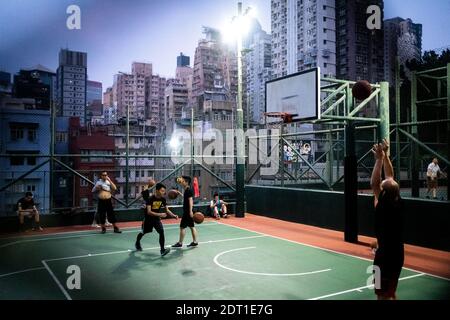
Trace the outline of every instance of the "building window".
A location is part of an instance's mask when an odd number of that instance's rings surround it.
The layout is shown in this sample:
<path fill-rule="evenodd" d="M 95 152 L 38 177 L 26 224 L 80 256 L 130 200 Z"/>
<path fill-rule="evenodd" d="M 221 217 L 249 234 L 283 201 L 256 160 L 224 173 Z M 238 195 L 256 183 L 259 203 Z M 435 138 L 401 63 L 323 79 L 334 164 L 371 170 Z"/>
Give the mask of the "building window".
<path fill-rule="evenodd" d="M 65 178 L 61 177 L 59 179 L 59 187 L 61 188 L 65 188 L 67 184 L 67 182 Z"/>
<path fill-rule="evenodd" d="M 67 143 L 68 139 L 68 133 L 66 132 L 56 132 L 55 139 L 56 139 L 56 143 Z"/>
<path fill-rule="evenodd" d="M 137 170 L 135 172 L 135 176 L 137 179 L 140 175 L 140 172 L 141 171 Z"/>
<path fill-rule="evenodd" d="M 28 129 L 28 141 L 33 142 L 37 141 L 36 140 L 36 130 L 34 129 Z"/>
<path fill-rule="evenodd" d="M 13 166 L 23 166 L 24 164 L 24 157 L 11 157 L 10 160 L 10 165 Z"/>
<path fill-rule="evenodd" d="M 36 165 L 36 157 L 27 157 L 27 164 L 30 165 Z"/>
<path fill-rule="evenodd" d="M 14 141 L 23 139 L 24 135 L 24 131 L 23 128 L 11 128 L 10 135 L 12 140 Z"/>
<path fill-rule="evenodd" d="M 18 183 L 11 186 L 11 188 L 13 193 L 24 193 L 25 191 L 25 186 L 24 184 L 20 184 Z"/>
<path fill-rule="evenodd" d="M 89 202 L 88 198 L 84 198 L 86 197 L 80 199 L 80 207 L 84 208 L 88 207 L 89 203 Z"/>

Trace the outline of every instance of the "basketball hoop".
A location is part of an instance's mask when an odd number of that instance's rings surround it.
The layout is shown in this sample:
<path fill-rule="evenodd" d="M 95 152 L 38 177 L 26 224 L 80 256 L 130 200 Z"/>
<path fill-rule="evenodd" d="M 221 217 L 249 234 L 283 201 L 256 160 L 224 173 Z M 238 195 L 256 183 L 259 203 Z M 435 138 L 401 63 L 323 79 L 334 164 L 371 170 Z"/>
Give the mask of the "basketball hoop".
<path fill-rule="evenodd" d="M 279 118 L 281 119 L 280 123 L 284 123 L 284 124 L 288 123 L 292 123 L 295 116 L 299 116 L 297 114 L 293 114 L 286 112 L 268 112 L 264 113 L 264 116 L 270 118 Z M 267 124 L 267 121 L 266 122 Z"/>

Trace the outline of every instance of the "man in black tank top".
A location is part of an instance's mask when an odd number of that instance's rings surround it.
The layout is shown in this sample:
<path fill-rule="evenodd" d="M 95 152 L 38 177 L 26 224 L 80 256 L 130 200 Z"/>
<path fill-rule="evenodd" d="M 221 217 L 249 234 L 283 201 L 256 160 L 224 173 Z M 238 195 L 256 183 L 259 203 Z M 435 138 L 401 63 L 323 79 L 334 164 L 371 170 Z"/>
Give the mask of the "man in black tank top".
<path fill-rule="evenodd" d="M 403 203 L 400 194 L 399 184 L 394 180 L 394 171 L 389 156 L 389 144 L 385 138 L 382 144 L 374 145 L 372 150 L 376 160 L 371 179 L 371 184 L 374 194 L 375 218 L 375 230 L 377 241 L 376 248 L 377 246 L 374 262 L 375 282 L 375 292 L 379 300 L 392 300 L 396 299 L 396 292 L 398 281 L 404 261 L 404 250 L 402 234 L 402 226 Z M 385 180 L 381 181 L 381 173 L 384 168 Z M 377 270 L 380 272 L 379 283 L 377 283 Z"/>

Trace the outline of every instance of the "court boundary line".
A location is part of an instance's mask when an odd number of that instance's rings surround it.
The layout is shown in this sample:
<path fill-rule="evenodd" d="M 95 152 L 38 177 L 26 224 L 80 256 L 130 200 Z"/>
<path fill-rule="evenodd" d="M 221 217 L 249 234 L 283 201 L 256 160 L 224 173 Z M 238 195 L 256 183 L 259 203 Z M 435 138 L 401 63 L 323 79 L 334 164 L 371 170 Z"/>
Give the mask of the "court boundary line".
<path fill-rule="evenodd" d="M 1 278 L 13 275 L 27 272 L 32 271 L 42 270 L 46 268 L 44 267 L 34 267 L 36 268 L 31 268 L 17 271 L 4 274 L 0 274 L 0 278 Z"/>
<path fill-rule="evenodd" d="M 70 234 L 83 233 L 94 232 L 95 230 L 99 230 L 102 228 L 98 227 L 90 227 L 93 229 L 88 230 L 68 231 L 64 232 L 60 232 L 44 234 L 23 235 L 14 236 L 8 237 L 10 236 L 4 237 L 0 237 L 0 240 L 15 239 L 20 239 L 33 238 L 45 236 L 61 235 Z M 130 229 L 137 228 L 139 227 L 123 227 L 125 228 L 121 228 L 121 230 L 126 230 Z M 172 224 L 168 224 L 166 225 L 170 225 Z"/>
<path fill-rule="evenodd" d="M 89 254 L 77 256 L 64 257 L 58 258 L 46 259 L 42 261 L 50 262 L 64 260 L 77 259 L 91 257 L 101 256 L 131 252 L 140 252 L 135 250 L 129 249 L 124 250 L 114 251 L 93 254 Z M 199 244 L 205 244 L 223 242 L 250 239 L 268 237 L 265 235 L 255 235 L 253 236 L 241 237 L 216 240 L 212 240 L 199 242 Z M 158 247 L 155 247 L 143 248 L 143 251 L 149 250 L 160 249 L 159 245 Z M 180 248 L 172 248 L 173 251 L 178 250 L 180 250 Z"/>
<path fill-rule="evenodd" d="M 331 249 L 324 248 L 313 245 L 308 244 L 292 240 L 283 238 L 276 236 L 257 231 L 252 230 L 245 228 L 219 222 L 216 222 L 219 224 L 236 228 L 256 233 L 281 240 L 287 241 L 292 243 L 299 244 L 304 246 L 313 248 L 338 254 L 355 258 L 366 261 L 373 262 L 373 260 L 371 259 L 366 258 L 353 255 L 341 252 L 336 251 Z M 402 270 L 403 269 L 414 272 L 420 274 L 422 274 L 441 279 L 442 280 L 450 281 L 450 279 L 440 276 L 421 271 L 406 267 L 402 267 Z"/>
<path fill-rule="evenodd" d="M 92 228 L 93 229 L 87 230 L 70 231 L 53 233 L 44 234 L 22 235 L 8 237 L 0 237 L 0 242 L 1 240 L 14 239 L 22 239 L 39 237 L 48 236 L 60 235 L 71 234 L 82 233 L 95 232 L 95 230 L 100 230 L 101 228 L 100 227 Z M 214 221 L 205 221 L 202 225 L 218 224 L 218 222 Z M 135 226 L 137 227 L 129 227 L 119 228 L 122 230 L 126 230 L 140 228 L 140 226 Z M 168 224 L 163 224 L 163 225 L 168 227 L 174 225 L 180 226 L 179 225 L 179 223 L 166 223 Z M 127 221 L 130 222 L 143 222 L 140 220 L 136 220 L 138 221 Z M 123 223 L 127 223 L 128 222 L 121 222 Z M 174 221 L 178 221 L 179 220 L 174 220 Z M 178 219 L 180 220 L 181 218 Z"/>
<path fill-rule="evenodd" d="M 66 239 L 83 237 L 87 237 L 99 235 L 104 235 L 99 232 L 94 233 L 85 234 L 77 235 L 73 235 L 65 237 L 52 237 L 33 239 L 24 239 L 3 244 L 0 245 L 0 249 L 8 247 L 16 244 L 27 243 L 31 242 L 44 241 L 60 239 Z M 125 228 L 121 230 L 126 230 L 121 232 L 123 233 L 129 233 L 134 232 L 141 229 L 140 227 L 131 227 L 129 228 Z M 167 230 L 179 228 L 179 224 L 177 224 L 172 227 L 172 225 L 169 225 L 163 229 Z M 205 226 L 211 226 L 218 225 L 218 223 L 216 222 L 213 222 L 205 224 Z M 47 235 L 43 235 L 41 236 L 45 236 Z M 107 233 L 110 234 L 112 233 Z"/>
<path fill-rule="evenodd" d="M 68 293 L 62 285 L 51 269 L 48 265 L 45 260 L 41 260 L 42 263 L 58 286 L 66 298 L 68 300 L 72 300 L 71 296 Z"/>
<path fill-rule="evenodd" d="M 32 268 L 21 270 L 15 271 L 8 273 L 4 274 L 0 274 L 0 278 L 5 277 L 24 272 L 33 271 L 45 268 L 46 267 L 35 267 L 37 268 Z M 81 237 L 79 236 L 72 236 L 70 237 L 61 237 L 49 238 L 45 238 L 46 241 L 47 240 L 65 239 L 75 237 Z M 135 251 L 136 250 L 126 249 L 128 250 L 123 250 L 117 251 L 114 253 L 122 253 Z M 73 258 L 78 257 L 85 257 L 95 256 L 99 254 L 86 254 L 88 255 L 78 256 L 73 256 Z M 97 235 L 102 236 L 102 234 L 100 233 L 94 233 L 96 234 L 80 235 L 85 237 L 89 236 L 93 236 Z M 218 225 L 218 223 L 216 222 L 213 222 L 209 223 L 204 225 Z M 54 261 L 54 259 L 44 259 L 40 261 Z M 173 227 L 171 227 L 173 228 L 165 228 L 165 230 L 167 230 L 178 229 Z M 31 241 L 36 241 L 43 240 L 45 240 L 44 239 L 35 239 Z M 137 231 L 135 230 L 128 230 L 130 231 L 126 233 L 131 233 L 131 231 Z M 214 241 L 216 242 L 223 241 L 221 240 L 217 240 L 219 241 Z M 259 235 L 261 236 L 257 236 L 258 238 L 263 236 Z M 10 244 L 14 244 L 17 242 L 14 242 Z M 104 254 L 109 254 L 107 253 L 101 253 Z M 209 241 L 205 242 L 203 243 L 209 243 L 207 242 Z M 179 225 L 176 226 L 179 227 Z M 2 248 L 1 245 L 0 248 Z"/>
<path fill-rule="evenodd" d="M 41 260 L 41 262 L 47 270 L 58 286 L 65 296 L 67 300 L 72 300 L 71 296 L 70 296 L 56 276 L 48 265 L 47 262 L 66 260 L 82 258 L 91 257 L 101 256 L 113 254 L 117 254 L 129 252 L 137 252 L 130 249 L 126 250 L 116 251 L 111 252 L 95 254 L 89 254 L 81 256 L 65 257 L 62 258 L 48 259 Z M 264 235 L 257 235 L 255 236 L 233 238 L 217 240 L 213 240 L 201 242 L 198 244 L 204 244 L 222 242 L 239 240 L 259 238 L 267 237 Z M 159 249 L 161 248 L 159 246 L 157 247 L 144 248 L 143 251 Z"/>
<path fill-rule="evenodd" d="M 374 289 L 374 285 L 368 285 L 360 287 L 351 289 L 350 289 L 325 295 L 318 297 L 307 299 L 308 300 L 320 300 L 326 298 L 344 294 L 356 291 L 362 292 L 363 289 Z M 419 274 L 414 275 L 403 277 L 404 278 L 399 278 L 399 281 L 408 280 L 408 279 L 420 277 L 426 275 L 425 273 L 421 273 Z"/>
<path fill-rule="evenodd" d="M 227 253 L 241 250 L 256 249 L 256 247 L 245 247 L 243 248 L 238 248 L 225 251 L 219 253 L 214 257 L 213 262 L 218 266 L 224 269 L 235 272 L 240 273 L 259 276 L 273 276 L 288 277 L 301 276 L 320 273 L 321 273 L 333 270 L 331 269 L 326 269 L 314 271 L 288 274 L 288 273 L 283 274 L 269 273 L 262 273 L 246 271 L 235 269 L 222 265 L 218 260 L 219 257 Z"/>

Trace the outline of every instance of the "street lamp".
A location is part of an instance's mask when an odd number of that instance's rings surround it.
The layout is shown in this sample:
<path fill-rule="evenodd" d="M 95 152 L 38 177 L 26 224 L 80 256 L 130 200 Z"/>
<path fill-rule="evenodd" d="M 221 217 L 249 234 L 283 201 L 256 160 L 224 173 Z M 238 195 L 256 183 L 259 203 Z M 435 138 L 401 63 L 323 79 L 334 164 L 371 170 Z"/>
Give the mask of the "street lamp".
<path fill-rule="evenodd" d="M 242 9 L 242 2 L 238 2 L 238 15 L 233 18 L 231 29 L 225 31 L 231 31 L 233 36 L 236 36 L 237 44 L 238 83 L 238 93 L 236 119 L 237 122 L 236 127 L 236 149 L 237 151 L 236 166 L 236 217 L 245 217 L 245 141 L 243 129 L 244 129 L 244 121 L 242 101 L 243 89 L 242 52 L 243 54 L 243 37 L 249 28 L 250 22 L 249 16 L 253 15 L 255 11 L 248 7 L 243 14 Z"/>

